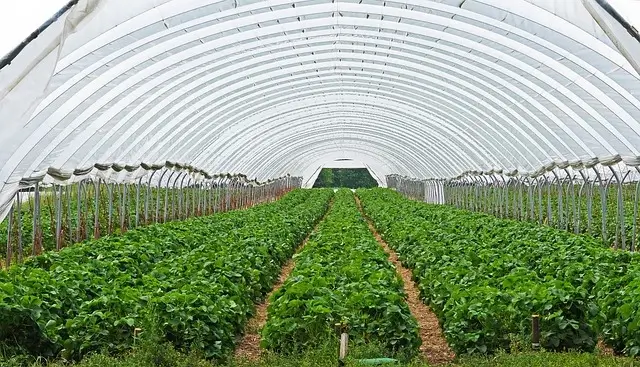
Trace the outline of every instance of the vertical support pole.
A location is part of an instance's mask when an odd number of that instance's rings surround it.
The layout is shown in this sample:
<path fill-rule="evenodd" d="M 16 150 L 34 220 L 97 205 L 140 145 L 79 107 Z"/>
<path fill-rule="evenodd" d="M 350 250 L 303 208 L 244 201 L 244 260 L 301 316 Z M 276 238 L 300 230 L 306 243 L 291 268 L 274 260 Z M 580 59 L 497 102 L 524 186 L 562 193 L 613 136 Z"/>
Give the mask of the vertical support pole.
<path fill-rule="evenodd" d="M 127 225 L 126 220 L 127 210 L 128 188 L 127 184 L 123 182 L 122 187 L 122 193 L 120 205 L 120 209 L 121 213 L 120 218 L 120 227 L 121 233 L 123 233 L 127 231 Z"/>
<path fill-rule="evenodd" d="M 63 241 L 62 232 L 62 196 L 63 194 L 62 189 L 62 185 L 58 185 L 58 193 L 56 196 L 56 249 L 59 250 L 63 247 L 62 239 Z"/>
<path fill-rule="evenodd" d="M 113 215 L 113 185 L 115 184 L 110 183 L 106 183 L 107 187 L 108 195 L 108 233 L 110 236 L 113 232 L 113 227 L 112 223 Z"/>
<path fill-rule="evenodd" d="M 594 167 L 593 168 L 595 173 L 599 184 L 600 197 L 601 201 L 601 236 L 602 240 L 605 245 L 609 246 L 608 241 L 608 235 L 606 226 L 607 210 L 607 184 L 603 180 L 601 176 L 599 171 Z"/>
<path fill-rule="evenodd" d="M 77 203 L 76 208 L 77 222 L 76 239 L 76 243 L 80 243 L 83 238 L 82 234 L 83 230 L 82 215 L 81 208 L 82 210 L 82 181 L 77 182 L 77 190 L 76 195 Z"/>
<path fill-rule="evenodd" d="M 71 198 L 72 196 L 71 189 L 71 185 L 65 185 L 64 188 L 65 193 L 66 213 L 66 220 L 68 231 L 68 243 L 71 245 L 74 241 L 73 233 L 72 208 L 72 202 Z"/>
<path fill-rule="evenodd" d="M 23 263 L 23 256 L 24 252 L 23 245 L 22 220 L 22 202 L 21 193 L 19 190 L 16 194 L 16 203 L 17 211 L 16 222 L 18 233 L 18 263 Z"/>
<path fill-rule="evenodd" d="M 638 203 L 640 196 L 640 178 L 636 182 L 633 200 L 634 207 L 633 212 L 632 233 L 632 237 L 631 246 L 630 250 L 636 252 L 637 237 L 638 215 Z M 640 168 L 636 167 L 635 168 L 640 174 Z"/>
<path fill-rule="evenodd" d="M 135 224 L 136 228 L 139 227 L 140 223 L 140 206 L 139 208 L 140 200 L 140 189 L 142 178 L 142 176 L 138 181 L 136 185 L 136 190 L 135 211 Z"/>
<path fill-rule="evenodd" d="M 577 197 L 578 203 L 577 208 L 576 217 L 574 221 L 574 233 L 578 234 L 583 230 L 581 229 L 582 223 L 582 211 L 581 213 L 583 192 L 587 198 L 588 192 L 585 191 L 585 187 L 588 191 L 588 184 L 584 177 L 582 169 L 579 171 L 582 177 L 582 181 Z"/>
<path fill-rule="evenodd" d="M 146 189 L 145 194 L 145 198 L 144 217 L 145 225 L 149 225 L 149 203 L 151 192 L 151 181 L 153 177 L 157 171 L 153 171 L 148 180 Z"/>
<path fill-rule="evenodd" d="M 99 177 L 95 182 L 94 215 L 94 236 L 93 234 L 94 239 L 96 239 L 100 238 L 100 223 L 99 219 L 100 213 L 99 214 L 100 194 L 100 183 L 101 179 Z"/>
<path fill-rule="evenodd" d="M 168 201 L 170 189 L 169 188 L 170 183 L 172 178 L 175 173 L 175 171 L 174 171 L 169 175 L 165 189 L 164 202 L 163 219 L 164 223 L 168 221 Z"/>
<path fill-rule="evenodd" d="M 527 198 L 529 210 L 529 215 L 527 219 L 531 221 L 535 221 L 535 202 L 533 193 L 534 187 L 537 187 L 537 182 L 538 182 L 537 178 L 529 179 L 531 178 L 527 177 Z"/>
<path fill-rule="evenodd" d="M 15 202 L 13 202 L 10 210 L 8 215 L 7 224 L 7 234 L 6 253 L 5 266 L 8 270 L 11 265 L 12 260 L 13 256 L 12 238 L 13 220 L 13 215 L 15 206 Z"/>
<path fill-rule="evenodd" d="M 546 176 L 541 176 L 543 177 L 538 180 L 538 207 L 539 221 L 539 225 L 543 225 L 544 223 L 544 215 L 543 206 L 544 204 L 542 190 L 543 192 L 543 183 L 545 187 L 548 185 L 547 179 L 548 180 Z M 542 182 L 542 178 L 544 179 L 544 183 Z"/>
<path fill-rule="evenodd" d="M 40 216 L 40 186 L 39 182 L 36 182 L 34 188 L 34 210 L 33 215 L 32 244 L 33 242 L 32 251 L 32 255 L 39 255 L 42 248 L 41 239 Z"/>
<path fill-rule="evenodd" d="M 557 190 L 558 201 L 557 206 L 557 228 L 562 229 L 564 221 L 564 217 L 563 192 L 563 180 L 559 178 L 555 169 L 551 171 L 554 176 L 554 181 L 556 182 Z M 551 219 L 548 224 L 551 225 Z"/>

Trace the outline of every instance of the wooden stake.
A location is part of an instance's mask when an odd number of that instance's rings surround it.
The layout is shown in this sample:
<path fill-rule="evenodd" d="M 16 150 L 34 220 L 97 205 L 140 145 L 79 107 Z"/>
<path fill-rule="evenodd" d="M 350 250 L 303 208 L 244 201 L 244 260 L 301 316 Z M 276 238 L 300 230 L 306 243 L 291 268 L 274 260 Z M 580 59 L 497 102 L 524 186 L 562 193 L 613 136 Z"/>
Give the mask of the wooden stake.
<path fill-rule="evenodd" d="M 540 334 L 539 319 L 539 315 L 534 314 L 533 316 L 532 314 L 532 349 L 536 351 L 540 349 Z"/>
<path fill-rule="evenodd" d="M 340 342 L 339 363 L 340 366 L 344 366 L 344 361 L 347 355 L 348 349 L 348 334 L 344 331 L 341 335 Z"/>

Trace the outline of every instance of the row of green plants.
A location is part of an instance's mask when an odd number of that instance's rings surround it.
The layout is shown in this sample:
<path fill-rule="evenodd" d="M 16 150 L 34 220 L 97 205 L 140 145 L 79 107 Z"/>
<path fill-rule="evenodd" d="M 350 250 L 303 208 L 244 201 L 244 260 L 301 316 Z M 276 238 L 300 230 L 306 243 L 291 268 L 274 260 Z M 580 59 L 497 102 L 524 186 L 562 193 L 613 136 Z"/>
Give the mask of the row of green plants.
<path fill-rule="evenodd" d="M 623 217 L 622 224 L 618 212 L 618 188 L 616 184 L 610 185 L 605 192 L 598 186 L 593 187 L 577 185 L 572 186 L 568 184 L 558 185 L 551 185 L 549 190 L 544 185 L 540 194 L 537 187 L 532 187 L 532 196 L 529 198 L 527 186 L 517 187 L 511 185 L 508 189 L 502 188 L 480 188 L 468 187 L 454 189 L 459 192 L 453 195 L 462 198 L 464 204 L 456 206 L 471 209 L 475 206 L 486 208 L 489 213 L 502 217 L 525 219 L 537 223 L 541 223 L 572 232 L 588 234 L 605 242 L 609 246 L 623 248 L 623 230 L 624 232 L 624 249 L 631 249 L 634 226 L 636 227 L 636 240 L 640 233 L 638 229 L 640 218 L 634 218 L 636 198 L 636 184 L 623 184 L 621 192 Z M 603 213 L 606 217 L 603 235 L 602 219 Z M 591 206 L 591 223 L 589 224 L 588 207 Z M 559 199 L 559 192 L 562 187 L 562 203 Z M 549 216 L 548 202 L 551 208 Z M 530 209 L 533 205 L 533 217 Z M 522 207 L 519 206 L 522 198 Z M 450 197 L 452 204 L 454 199 Z M 603 201 L 605 209 L 603 212 Z"/>
<path fill-rule="evenodd" d="M 389 353 L 409 357 L 415 354 L 420 343 L 416 321 L 407 306 L 402 282 L 384 251 L 373 236 L 356 205 L 354 195 L 350 190 L 342 189 L 336 193 L 335 200 L 325 219 L 311 236 L 305 247 L 295 258 L 296 264 L 292 273 L 281 288 L 273 295 L 268 311 L 268 320 L 262 331 L 262 345 L 268 349 L 285 354 L 313 349 L 330 340 L 334 340 L 342 329 L 348 330 L 351 343 L 371 343 L 383 346 Z"/>
<path fill-rule="evenodd" d="M 254 311 L 254 303 L 259 302 L 270 289 L 277 278 L 281 266 L 326 210 L 333 192 L 329 190 L 295 190 L 273 204 L 264 204 L 245 210 L 144 227 L 118 236 L 109 236 L 31 258 L 0 273 L 0 348 L 6 353 L 77 359 L 92 351 L 121 352 L 132 347 L 138 339 L 154 338 L 157 342 L 170 342 L 181 350 L 200 350 L 207 358 L 220 359 L 233 350 L 235 340 Z"/>
<path fill-rule="evenodd" d="M 195 188 L 184 188 L 182 202 L 179 198 L 179 189 L 151 188 L 147 193 L 147 186 L 143 185 L 138 193 L 135 185 L 128 184 L 114 185 L 101 183 L 99 188 L 96 208 L 96 186 L 92 183 L 63 186 L 61 192 L 59 185 L 42 188 L 40 194 L 40 228 L 35 237 L 36 246 L 34 246 L 33 221 L 35 203 L 33 192 L 21 193 L 21 206 L 15 205 L 12 214 L 0 223 L 0 260 L 7 258 L 8 226 L 11 219 L 10 248 L 12 263 L 29 256 L 58 248 L 57 232 L 58 224 L 57 203 L 61 203 L 60 226 L 60 247 L 65 247 L 71 244 L 101 237 L 108 234 L 121 233 L 140 225 L 151 224 L 226 211 L 239 208 L 240 202 L 240 191 L 222 188 L 216 189 L 206 197 L 210 206 L 205 208 L 202 204 L 198 206 L 198 200 L 202 200 Z M 109 216 L 110 201 L 112 210 Z M 5 264 L 1 261 L 0 268 Z M 145 200 L 148 204 L 145 210 Z"/>
<path fill-rule="evenodd" d="M 531 316 L 538 313 L 541 318 L 542 342 L 544 347 L 551 350 L 575 349 L 592 351 L 599 336 L 617 352 L 637 355 L 640 351 L 640 320 L 637 316 L 640 297 L 640 282 L 635 279 L 640 272 L 640 257 L 634 253 L 611 250 L 593 238 L 526 222 L 501 219 L 486 214 L 410 201 L 391 191 L 374 189 L 369 191 L 358 191 L 367 214 L 387 241 L 400 255 L 402 261 L 412 269 L 425 300 L 434 310 L 439 318 L 448 341 L 457 354 L 494 352 L 500 349 L 508 349 L 514 339 L 527 340 L 531 333 Z"/>

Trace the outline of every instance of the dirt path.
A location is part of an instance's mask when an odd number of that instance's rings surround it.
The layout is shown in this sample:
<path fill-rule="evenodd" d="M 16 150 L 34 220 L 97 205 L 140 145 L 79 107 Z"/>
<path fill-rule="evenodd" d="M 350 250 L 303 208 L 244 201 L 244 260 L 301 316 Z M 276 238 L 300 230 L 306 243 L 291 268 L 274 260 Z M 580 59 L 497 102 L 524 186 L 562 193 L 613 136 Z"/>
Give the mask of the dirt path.
<path fill-rule="evenodd" d="M 253 360 L 257 360 L 261 356 L 262 350 L 260 346 L 260 331 L 265 325 L 267 318 L 267 311 L 272 294 L 280 289 L 294 268 L 295 264 L 291 257 L 285 264 L 282 269 L 278 279 L 270 293 L 266 297 L 264 301 L 256 307 L 256 313 L 248 322 L 245 328 L 245 332 L 242 338 L 235 348 L 235 357 Z M 294 252 L 297 253 L 306 245 L 312 233 L 314 233 L 319 225 L 325 218 L 333 203 L 333 198 L 324 215 Z"/>
<path fill-rule="evenodd" d="M 413 281 L 411 270 L 403 266 L 396 254 L 381 237 L 373 225 L 370 219 L 364 214 L 359 198 L 356 197 L 357 204 L 371 231 L 377 240 L 389 256 L 389 260 L 393 263 L 404 284 L 404 289 L 408 296 L 407 303 L 411 312 L 417 320 L 419 328 L 419 332 L 422 343 L 420 347 L 420 357 L 429 362 L 430 365 L 437 365 L 449 363 L 454 359 L 455 355 L 448 345 L 443 335 L 439 325 L 439 321 L 431 309 L 421 301 L 419 290 Z"/>

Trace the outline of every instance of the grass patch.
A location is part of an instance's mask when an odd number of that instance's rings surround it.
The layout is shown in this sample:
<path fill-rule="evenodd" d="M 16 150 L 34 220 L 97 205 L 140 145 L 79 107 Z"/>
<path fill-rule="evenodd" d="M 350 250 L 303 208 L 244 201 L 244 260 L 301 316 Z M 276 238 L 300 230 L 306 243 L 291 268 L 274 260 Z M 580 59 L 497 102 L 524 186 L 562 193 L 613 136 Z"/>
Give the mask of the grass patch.
<path fill-rule="evenodd" d="M 268 353 L 258 361 L 234 359 L 216 364 L 205 359 L 197 353 L 185 354 L 175 350 L 171 345 L 147 343 L 124 355 L 116 357 L 105 354 L 91 354 L 80 362 L 71 364 L 60 361 L 50 362 L 24 357 L 14 357 L 10 359 L 0 359 L 0 366 L 5 367 L 162 367 L 318 367 L 334 367 L 338 365 L 337 346 L 332 343 L 308 351 L 302 354 L 283 356 L 272 353 Z M 640 366 L 640 361 L 632 358 L 624 357 L 603 356 L 596 353 L 521 352 L 512 354 L 502 353 L 485 357 L 464 357 L 449 366 L 468 367 L 620 367 Z M 382 357 L 381 348 L 371 345 L 357 346 L 350 353 L 350 357 L 346 366 L 353 367 L 360 366 L 356 359 Z M 393 365 L 399 367 L 429 367 L 427 363 L 416 361 L 411 363 Z"/>

